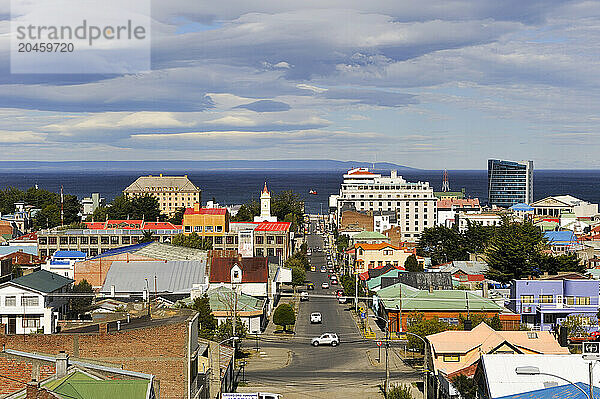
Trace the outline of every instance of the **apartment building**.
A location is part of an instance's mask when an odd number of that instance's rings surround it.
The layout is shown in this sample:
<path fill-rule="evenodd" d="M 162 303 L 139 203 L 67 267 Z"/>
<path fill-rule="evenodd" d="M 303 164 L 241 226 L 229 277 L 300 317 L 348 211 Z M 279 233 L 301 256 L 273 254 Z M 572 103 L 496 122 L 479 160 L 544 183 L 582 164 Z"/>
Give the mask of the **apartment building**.
<path fill-rule="evenodd" d="M 525 203 L 530 204 L 533 200 L 533 161 L 510 161 L 506 160 L 490 159 L 488 162 L 488 204 L 506 208 L 518 203 Z"/>
<path fill-rule="evenodd" d="M 161 213 L 169 215 L 175 213 L 178 209 L 190 207 L 195 203 L 201 203 L 201 189 L 193 184 L 189 179 L 187 175 L 181 176 L 164 176 L 161 174 L 158 176 L 149 175 L 140 177 L 123 191 L 124 195 L 128 197 L 132 197 L 138 195 L 150 194 L 158 200 Z"/>
<path fill-rule="evenodd" d="M 335 204 L 336 214 L 336 220 L 339 224 L 342 208 L 360 211 L 395 211 L 397 216 L 397 225 L 402 229 L 402 239 L 406 241 L 417 241 L 424 228 L 435 227 L 437 218 L 437 199 L 434 195 L 433 189 L 428 182 L 408 182 L 401 177 L 397 175 L 397 171 L 392 170 L 389 177 L 371 172 L 366 168 L 355 168 L 344 174 L 344 180 L 341 186 L 339 194 L 330 198 L 330 204 Z"/>

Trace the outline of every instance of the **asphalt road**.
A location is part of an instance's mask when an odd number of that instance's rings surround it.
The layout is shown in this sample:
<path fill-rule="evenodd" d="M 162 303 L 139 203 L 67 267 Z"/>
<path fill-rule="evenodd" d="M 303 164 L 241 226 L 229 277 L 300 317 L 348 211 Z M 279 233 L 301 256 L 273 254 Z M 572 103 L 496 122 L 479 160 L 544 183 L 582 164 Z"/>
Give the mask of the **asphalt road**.
<path fill-rule="evenodd" d="M 349 312 L 350 304 L 338 304 L 335 291 L 342 286 L 333 286 L 329 289 L 321 289 L 321 283 L 328 280 L 329 272 L 323 273 L 319 271 L 321 265 L 326 265 L 325 253 L 313 251 L 316 246 L 323 248 L 323 237 L 311 234 L 307 239 L 308 244 L 312 251 L 311 263 L 317 267 L 317 272 L 307 272 L 307 279 L 315 284 L 315 291 L 308 291 L 310 295 L 326 295 L 326 298 L 310 296 L 308 301 L 300 302 L 294 338 L 282 341 L 265 338 L 261 344 L 262 348 L 285 348 L 291 351 L 292 359 L 287 367 L 270 370 L 248 371 L 245 376 L 250 383 L 259 381 L 267 387 L 295 387 L 299 393 L 305 388 L 306 397 L 352 397 L 352 392 L 360 393 L 357 397 L 378 397 L 378 385 L 385 379 L 382 370 L 373 368 L 366 354 L 366 350 L 375 348 L 375 342 L 363 340 Z M 314 347 L 310 345 L 311 339 L 325 332 L 337 333 L 341 344 L 336 347 L 324 346 Z M 400 370 L 392 370 L 391 378 L 414 379 L 420 378 L 418 373 L 407 367 Z M 310 316 L 311 312 L 320 312 L 322 316 L 322 324 L 310 324 Z M 366 389 L 370 390 L 368 395 L 360 395 Z M 325 391 L 338 389 L 335 393 Z M 346 387 L 342 391 L 338 387 Z"/>

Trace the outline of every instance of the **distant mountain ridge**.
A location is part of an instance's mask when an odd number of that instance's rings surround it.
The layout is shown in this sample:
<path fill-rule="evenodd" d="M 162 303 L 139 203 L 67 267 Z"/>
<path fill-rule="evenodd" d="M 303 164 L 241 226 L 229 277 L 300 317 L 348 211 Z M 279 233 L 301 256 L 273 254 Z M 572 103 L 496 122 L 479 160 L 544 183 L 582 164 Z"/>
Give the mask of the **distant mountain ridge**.
<path fill-rule="evenodd" d="M 60 171 L 65 172 L 88 171 L 187 171 L 212 170 L 274 170 L 291 171 L 295 170 L 334 171 L 344 171 L 356 167 L 366 167 L 377 170 L 418 170 L 418 169 L 392 163 L 382 162 L 343 161 L 324 159 L 313 160 L 307 159 L 296 159 L 292 160 L 228 160 L 206 161 L 175 161 L 171 160 L 157 161 L 0 161 L 0 172 L 27 172 L 31 171 L 42 172 Z"/>

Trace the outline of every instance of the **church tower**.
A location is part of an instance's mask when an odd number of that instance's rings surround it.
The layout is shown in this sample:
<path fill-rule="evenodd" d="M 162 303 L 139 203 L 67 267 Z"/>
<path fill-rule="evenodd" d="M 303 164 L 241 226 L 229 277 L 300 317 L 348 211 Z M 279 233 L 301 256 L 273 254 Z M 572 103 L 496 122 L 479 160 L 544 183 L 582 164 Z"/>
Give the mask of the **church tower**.
<path fill-rule="evenodd" d="M 266 181 L 260 196 L 260 200 L 261 210 L 260 216 L 257 216 L 254 218 L 254 222 L 276 222 L 277 220 L 275 216 L 271 216 L 271 209 L 270 211 L 271 203 L 271 195 L 267 187 Z"/>

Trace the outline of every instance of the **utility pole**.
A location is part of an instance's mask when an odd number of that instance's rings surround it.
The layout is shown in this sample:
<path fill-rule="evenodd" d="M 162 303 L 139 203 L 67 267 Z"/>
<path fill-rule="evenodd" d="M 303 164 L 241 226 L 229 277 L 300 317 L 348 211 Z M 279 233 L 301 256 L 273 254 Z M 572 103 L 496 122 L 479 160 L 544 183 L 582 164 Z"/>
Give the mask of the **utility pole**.
<path fill-rule="evenodd" d="M 590 361 L 589 366 L 589 377 L 590 385 L 589 383 L 590 398 L 592 399 L 594 398 L 593 393 L 593 361 Z"/>
<path fill-rule="evenodd" d="M 385 351 L 385 376 L 384 393 L 384 397 L 387 397 L 387 393 L 389 392 L 389 363 L 388 359 L 389 341 L 389 329 L 388 325 L 389 323 L 389 319 L 387 324 L 386 322 L 386 330 Z"/>
<path fill-rule="evenodd" d="M 355 311 L 357 314 L 358 316 L 358 274 L 356 268 L 356 263 L 355 266 Z"/>

